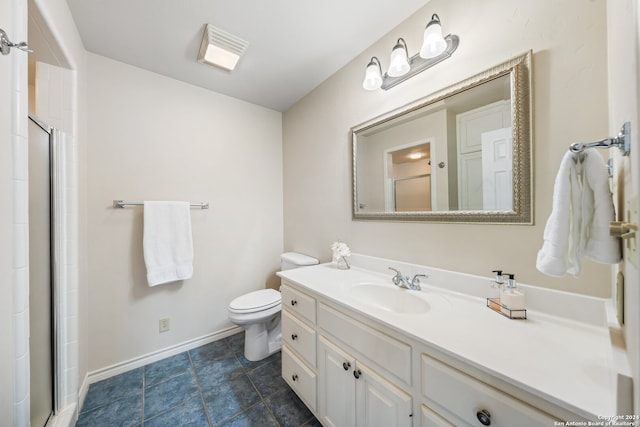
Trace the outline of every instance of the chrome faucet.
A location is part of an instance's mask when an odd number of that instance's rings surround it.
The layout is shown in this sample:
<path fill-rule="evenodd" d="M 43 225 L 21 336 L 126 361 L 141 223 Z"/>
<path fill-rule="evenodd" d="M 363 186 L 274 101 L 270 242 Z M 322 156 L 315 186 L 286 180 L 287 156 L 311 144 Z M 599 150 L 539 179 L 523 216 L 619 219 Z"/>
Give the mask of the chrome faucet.
<path fill-rule="evenodd" d="M 414 275 L 413 279 L 409 280 L 409 276 L 404 276 L 400 271 L 392 267 L 388 267 L 389 269 L 394 271 L 397 274 L 392 278 L 393 284 L 399 287 L 412 290 L 421 290 L 420 283 L 420 277 L 429 277 L 424 274 L 418 274 Z"/>

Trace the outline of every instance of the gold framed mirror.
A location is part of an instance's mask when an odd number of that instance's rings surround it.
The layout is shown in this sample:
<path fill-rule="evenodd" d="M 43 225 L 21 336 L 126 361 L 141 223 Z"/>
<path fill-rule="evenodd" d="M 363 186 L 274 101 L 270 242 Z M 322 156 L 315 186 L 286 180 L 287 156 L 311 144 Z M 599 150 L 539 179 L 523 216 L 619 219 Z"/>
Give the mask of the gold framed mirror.
<path fill-rule="evenodd" d="M 351 128 L 353 172 L 353 220 L 533 224 L 532 177 L 531 52 L 527 52 L 451 86 Z"/>

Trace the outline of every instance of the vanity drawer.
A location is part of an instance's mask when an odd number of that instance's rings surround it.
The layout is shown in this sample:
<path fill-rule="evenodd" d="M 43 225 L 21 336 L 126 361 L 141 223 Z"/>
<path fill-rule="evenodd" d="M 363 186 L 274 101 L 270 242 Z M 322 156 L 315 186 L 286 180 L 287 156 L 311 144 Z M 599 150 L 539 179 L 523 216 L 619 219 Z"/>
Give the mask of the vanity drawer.
<path fill-rule="evenodd" d="M 283 378 L 312 411 L 316 411 L 316 391 L 317 375 L 303 363 L 285 343 L 282 348 L 282 374 Z"/>
<path fill-rule="evenodd" d="M 287 311 L 282 311 L 282 339 L 289 347 L 293 349 L 307 362 L 313 367 L 316 367 L 316 334 L 315 330 L 305 324 Z"/>
<path fill-rule="evenodd" d="M 478 412 L 485 410 L 490 417 L 490 425 L 496 427 L 538 427 L 544 425 L 552 426 L 558 420 L 516 399 L 441 362 L 423 354 L 421 358 L 421 387 L 423 395 L 443 408 L 448 414 L 441 413 L 455 425 L 483 426 L 478 417 Z"/>
<path fill-rule="evenodd" d="M 407 385 L 411 385 L 411 346 L 399 341 L 352 318 L 326 305 L 321 303 L 318 310 L 318 325 L 330 334 L 352 348 L 356 350 Z"/>
<path fill-rule="evenodd" d="M 280 288 L 282 300 L 282 306 L 288 310 L 294 312 L 314 324 L 316 323 L 316 300 L 313 298 L 284 284 Z"/>

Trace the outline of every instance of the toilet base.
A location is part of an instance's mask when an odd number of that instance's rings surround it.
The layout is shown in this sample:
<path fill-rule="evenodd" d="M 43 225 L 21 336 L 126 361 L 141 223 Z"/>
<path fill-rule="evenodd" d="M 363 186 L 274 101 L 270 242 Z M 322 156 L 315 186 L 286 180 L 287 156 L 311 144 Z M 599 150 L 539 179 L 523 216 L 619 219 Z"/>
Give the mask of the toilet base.
<path fill-rule="evenodd" d="M 269 322 L 248 325 L 244 325 L 245 329 L 244 357 L 250 361 L 259 361 L 275 353 L 280 350 L 282 345 L 281 340 L 281 333 L 280 314 L 272 318 Z"/>

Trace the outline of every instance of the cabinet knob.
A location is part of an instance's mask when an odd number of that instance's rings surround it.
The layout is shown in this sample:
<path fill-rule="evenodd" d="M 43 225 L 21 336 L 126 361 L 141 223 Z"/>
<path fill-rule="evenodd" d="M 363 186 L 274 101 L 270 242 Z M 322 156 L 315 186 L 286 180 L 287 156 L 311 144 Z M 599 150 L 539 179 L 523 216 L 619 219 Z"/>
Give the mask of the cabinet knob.
<path fill-rule="evenodd" d="M 359 369 L 358 370 L 354 370 L 353 374 L 356 379 L 359 379 L 362 373 Z"/>
<path fill-rule="evenodd" d="M 293 306 L 297 305 L 297 300 L 291 300 L 291 305 Z"/>
<path fill-rule="evenodd" d="M 294 339 L 294 341 L 298 338 L 297 334 L 292 334 L 291 337 L 293 341 Z"/>
<path fill-rule="evenodd" d="M 293 374 L 292 376 L 292 380 L 295 382 L 296 380 L 297 382 L 298 376 L 297 374 Z"/>
<path fill-rule="evenodd" d="M 350 366 L 351 366 L 350 362 L 344 362 L 343 365 L 342 365 L 345 371 L 349 370 Z"/>
<path fill-rule="evenodd" d="M 482 410 L 477 411 L 476 415 L 478 420 L 482 425 L 486 426 L 490 426 L 491 424 L 491 416 L 489 412 L 485 409 L 480 409 Z"/>

